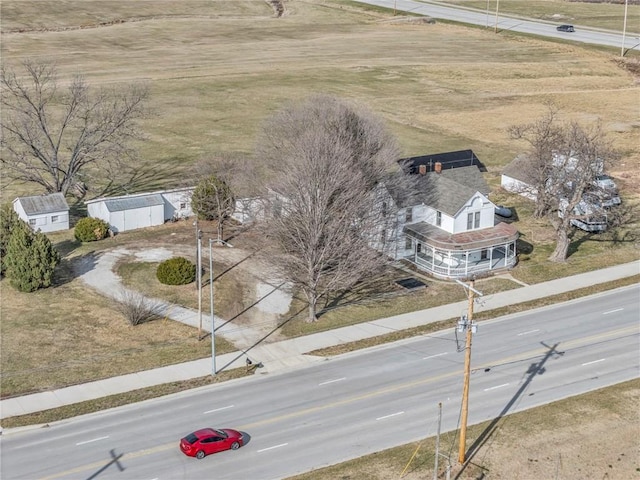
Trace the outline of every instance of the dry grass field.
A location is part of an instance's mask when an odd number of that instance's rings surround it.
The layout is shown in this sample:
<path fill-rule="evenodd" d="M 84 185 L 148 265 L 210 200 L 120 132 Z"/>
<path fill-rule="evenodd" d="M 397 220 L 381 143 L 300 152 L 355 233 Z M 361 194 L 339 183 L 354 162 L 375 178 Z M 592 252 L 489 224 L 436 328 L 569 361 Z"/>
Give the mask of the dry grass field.
<path fill-rule="evenodd" d="M 63 79 L 80 70 L 91 84 L 113 84 L 146 81 L 152 89 L 151 109 L 157 114 L 142 125 L 149 139 L 141 147 L 141 161 L 130 174 L 129 192 L 179 183 L 196 159 L 231 152 L 252 153 L 261 121 L 286 102 L 321 91 L 364 104 L 387 120 L 408 156 L 470 147 L 496 173 L 524 147 L 508 139 L 506 127 L 533 119 L 545 112 L 544 102 L 553 101 L 562 109 L 564 118 L 590 122 L 600 118 L 623 155 L 623 162 L 613 171 L 637 181 L 632 172 L 640 161 L 637 145 L 637 79 L 619 64 L 615 49 L 607 51 L 554 42 L 441 23 L 427 24 L 367 9 L 345 1 L 286 1 L 286 15 L 278 19 L 265 1 L 178 1 L 102 2 L 26 2 L 6 0 L 2 5 L 2 62 L 14 65 L 26 57 L 55 59 Z M 27 186 L 12 186 L 5 194 L 28 191 Z"/>
<path fill-rule="evenodd" d="M 577 237 L 568 264 L 549 266 L 545 260 L 554 243 L 549 226 L 527 220 L 527 202 L 498 191 L 500 170 L 525 146 L 509 139 L 506 128 L 541 116 L 549 100 L 559 106 L 563 118 L 592 122 L 600 119 L 622 156 L 611 172 L 619 181 L 625 202 L 637 203 L 640 190 L 639 102 L 638 57 L 620 61 L 617 50 L 599 49 L 438 22 L 431 24 L 341 0 L 285 0 L 286 14 L 278 19 L 265 0 L 235 0 L 39 1 L 3 0 L 0 7 L 1 55 L 3 64 L 16 65 L 25 58 L 55 60 L 62 80 L 82 71 L 90 84 L 114 86 L 140 81 L 150 85 L 153 116 L 142 123 L 148 140 L 140 145 L 140 161 L 123 174 L 128 193 L 180 185 L 189 175 L 193 164 L 201 159 L 230 153 L 250 156 L 262 121 L 285 103 L 321 91 L 363 104 L 384 118 L 398 139 L 405 156 L 471 148 L 488 167 L 487 180 L 496 188 L 495 199 L 517 207 L 524 239 L 537 247 L 523 257 L 513 276 L 523 281 L 534 282 L 639 258 L 637 240 L 613 242 L 612 236 Z M 111 244 L 77 245 L 70 234 L 51 236 L 66 256 L 62 282 L 55 288 L 27 295 L 14 292 L 4 280 L 0 284 L 2 396 L 107 376 L 208 355 L 209 343 L 196 341 L 193 329 L 170 322 L 151 323 L 132 328 L 114 311 L 111 304 L 70 274 L 74 258 L 117 245 L 181 242 L 190 246 L 193 231 L 189 228 L 171 237 L 183 224 L 119 236 Z M 616 6 L 568 6 L 561 0 L 527 2 L 537 17 L 555 21 L 555 11 L 567 10 L 577 24 L 585 7 L 601 28 L 614 28 L 621 16 Z M 11 201 L 16 195 L 41 193 L 31 186 L 11 184 L 2 188 L 1 201 Z M 502 0 L 503 9 L 522 14 L 522 0 Z M 451 2 L 484 8 L 485 0 Z"/>

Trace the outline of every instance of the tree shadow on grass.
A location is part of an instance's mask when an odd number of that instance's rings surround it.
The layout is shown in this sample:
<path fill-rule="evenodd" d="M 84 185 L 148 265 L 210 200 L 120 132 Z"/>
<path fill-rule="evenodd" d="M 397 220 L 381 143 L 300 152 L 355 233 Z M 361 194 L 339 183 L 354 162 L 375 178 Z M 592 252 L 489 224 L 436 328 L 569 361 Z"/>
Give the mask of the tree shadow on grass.
<path fill-rule="evenodd" d="M 146 192 L 165 189 L 167 182 L 176 178 L 176 170 L 174 166 L 169 164 L 160 166 L 156 163 L 146 162 L 134 168 L 130 168 L 123 172 L 120 179 L 110 179 L 109 182 L 102 186 L 101 190 L 96 193 L 95 198 L 110 196 L 124 195 L 136 192 Z"/>
<path fill-rule="evenodd" d="M 373 278 L 362 281 L 353 286 L 352 288 L 336 292 L 323 298 L 324 302 L 322 307 L 317 313 L 318 318 L 334 309 L 348 306 L 374 304 L 379 307 L 384 300 L 405 293 L 399 289 L 395 282 L 399 278 L 393 269 L 389 268 L 380 275 Z"/>
<path fill-rule="evenodd" d="M 460 479 L 463 473 L 468 466 L 473 463 L 472 461 L 475 456 L 491 437 L 497 432 L 500 422 L 503 418 L 517 402 L 524 393 L 536 376 L 544 374 L 546 370 L 545 364 L 553 357 L 562 356 L 564 352 L 555 350 L 560 343 L 557 343 L 552 346 L 548 346 L 541 342 L 543 346 L 547 348 L 547 352 L 539 362 L 530 364 L 528 369 L 525 374 L 527 375 L 525 380 L 518 390 L 504 407 L 497 417 L 496 416 L 475 441 L 467 451 L 466 460 L 460 471 L 454 479 Z"/>
<path fill-rule="evenodd" d="M 94 269 L 97 263 L 97 255 L 95 252 L 91 252 L 84 255 L 71 259 L 63 258 L 57 267 L 55 273 L 55 286 L 60 286 L 69 283 L 84 274 Z"/>

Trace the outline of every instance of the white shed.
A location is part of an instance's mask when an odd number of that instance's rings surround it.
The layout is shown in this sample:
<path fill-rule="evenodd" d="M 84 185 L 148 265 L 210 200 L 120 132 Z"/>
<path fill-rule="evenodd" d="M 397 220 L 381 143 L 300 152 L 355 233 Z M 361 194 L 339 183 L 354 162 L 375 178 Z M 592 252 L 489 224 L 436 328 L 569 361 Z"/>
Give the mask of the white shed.
<path fill-rule="evenodd" d="M 191 200 L 195 187 L 184 187 L 186 188 L 181 188 L 157 192 L 153 193 L 160 193 L 165 201 L 165 206 L 164 217 L 165 221 L 174 219 L 175 220 L 189 217 L 193 215 L 191 204 Z"/>
<path fill-rule="evenodd" d="M 86 201 L 88 216 L 101 219 L 110 224 L 113 231 L 117 233 L 147 227 L 161 225 L 169 220 L 184 218 L 192 216 L 191 199 L 195 187 L 187 187 L 175 189 L 112 197 L 105 197 Z"/>
<path fill-rule="evenodd" d="M 86 202 L 88 215 L 95 218 L 99 218 L 108 223 L 113 231 L 117 233 L 142 228 L 164 224 L 165 220 L 165 203 L 161 194 L 157 193 L 147 194 L 129 195 L 120 197 L 102 198 L 91 200 Z"/>
<path fill-rule="evenodd" d="M 30 225 L 34 231 L 51 232 L 69 229 L 69 207 L 62 193 L 54 193 L 46 195 L 23 197 L 16 198 L 13 202 L 13 208 L 19 217 Z"/>

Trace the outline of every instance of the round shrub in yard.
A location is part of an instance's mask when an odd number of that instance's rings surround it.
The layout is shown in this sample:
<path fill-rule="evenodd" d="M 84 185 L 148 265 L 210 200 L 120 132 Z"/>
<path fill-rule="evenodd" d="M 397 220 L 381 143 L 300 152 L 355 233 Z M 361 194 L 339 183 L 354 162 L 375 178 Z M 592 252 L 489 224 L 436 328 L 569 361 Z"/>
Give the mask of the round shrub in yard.
<path fill-rule="evenodd" d="M 169 285 L 184 285 L 193 282 L 196 276 L 196 266 L 188 260 L 182 257 L 175 257 L 162 262 L 158 267 L 156 274 L 159 281 L 164 284 Z"/>
<path fill-rule="evenodd" d="M 107 235 L 109 230 L 109 224 L 101 219 L 89 217 L 86 217 L 79 220 L 76 224 L 74 230 L 74 235 L 76 239 L 82 242 L 90 242 L 104 239 Z"/>

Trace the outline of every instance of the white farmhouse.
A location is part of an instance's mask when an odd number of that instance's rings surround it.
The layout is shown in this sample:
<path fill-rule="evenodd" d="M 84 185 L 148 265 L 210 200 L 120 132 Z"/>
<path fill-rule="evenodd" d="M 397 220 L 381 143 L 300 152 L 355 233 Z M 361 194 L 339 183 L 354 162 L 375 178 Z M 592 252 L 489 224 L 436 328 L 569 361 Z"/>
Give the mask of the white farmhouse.
<path fill-rule="evenodd" d="M 508 269 L 517 264 L 516 243 L 520 233 L 513 226 L 496 220 L 495 206 L 488 198 L 489 189 L 477 165 L 443 169 L 441 162 L 436 162 L 432 171 L 425 165 L 419 165 L 410 171 L 417 171 L 420 195 L 409 204 L 405 204 L 400 200 L 393 200 L 398 211 L 397 226 L 388 238 L 395 243 L 394 258 L 409 261 L 418 268 L 440 278 L 463 278 Z"/>

